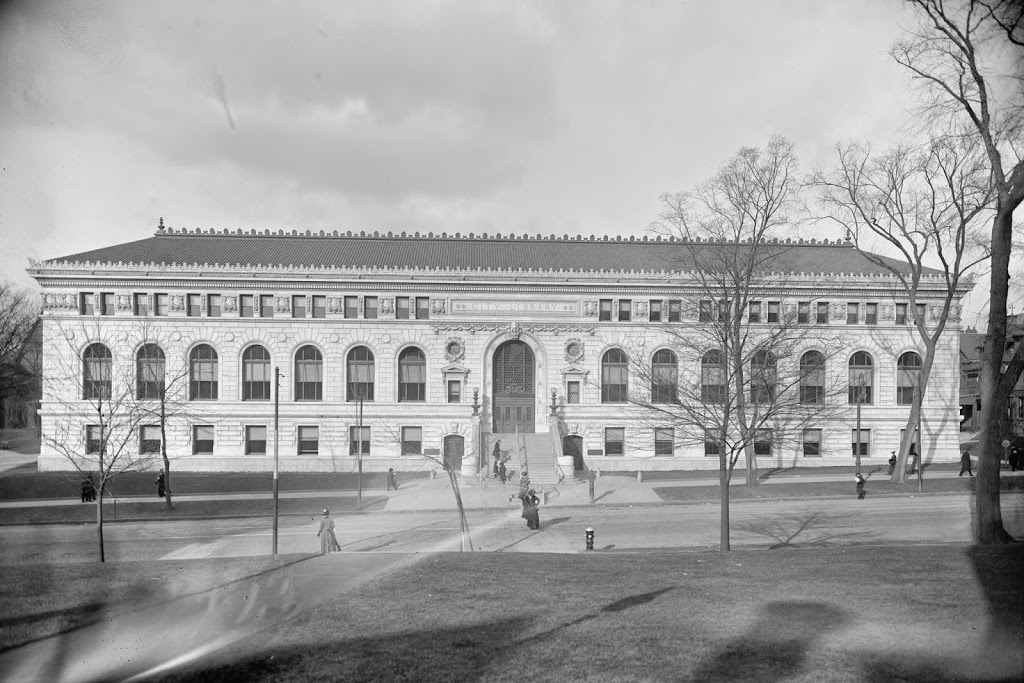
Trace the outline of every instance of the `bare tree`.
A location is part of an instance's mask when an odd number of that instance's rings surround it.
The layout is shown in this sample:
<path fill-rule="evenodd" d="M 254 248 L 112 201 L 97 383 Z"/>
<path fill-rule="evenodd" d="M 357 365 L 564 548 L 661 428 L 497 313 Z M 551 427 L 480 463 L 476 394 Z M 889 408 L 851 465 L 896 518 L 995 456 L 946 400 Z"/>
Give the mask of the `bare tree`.
<path fill-rule="evenodd" d="M 790 247 L 777 238 L 790 225 L 788 212 L 798 199 L 797 161 L 790 142 L 774 136 L 764 149 L 742 148 L 716 175 L 690 192 L 662 196 L 663 212 L 651 230 L 679 241 L 679 257 L 691 271 L 691 278 L 679 291 L 697 313 L 698 325 L 668 324 L 665 329 L 673 357 L 648 361 L 643 354 L 633 352 L 633 370 L 644 389 L 634 392 L 629 401 L 652 417 L 652 424 L 672 424 L 684 443 L 718 449 L 721 494 L 721 550 L 729 550 L 729 486 L 736 463 L 744 457 L 747 484 L 758 483 L 756 451 L 763 442 L 777 449 L 800 441 L 805 427 L 831 408 L 825 392 L 824 353 L 818 352 L 814 364 L 802 367 L 797 358 L 812 336 L 816 345 L 827 345 L 819 330 L 815 330 L 792 299 L 795 285 L 784 272 Z M 800 392 L 810 372 L 821 391 L 813 396 Z M 678 362 L 697 371 L 679 381 L 671 369 Z"/>
<path fill-rule="evenodd" d="M 905 484 L 908 454 L 915 434 L 940 338 L 945 332 L 950 313 L 973 283 L 969 273 L 989 256 L 983 241 L 982 223 L 990 216 L 991 193 L 985 160 L 968 135 L 944 135 L 933 138 L 925 148 L 897 147 L 875 155 L 869 147 L 856 144 L 838 145 L 836 168 L 828 173 L 818 171 L 810 181 L 821 191 L 821 199 L 830 219 L 845 227 L 855 246 L 865 258 L 894 277 L 908 297 L 910 318 L 926 352 L 919 368 L 904 368 L 914 382 L 910 410 L 892 481 Z M 943 295 L 936 320 L 930 330 L 926 325 L 924 304 L 918 305 L 926 291 L 933 296 L 940 284 Z M 900 258 L 889 258 L 868 251 L 862 246 L 878 242 Z"/>
<path fill-rule="evenodd" d="M 9 405 L 13 401 L 23 400 L 38 396 L 40 380 L 38 349 L 33 349 L 32 340 L 40 323 L 41 305 L 38 297 L 32 293 L 6 282 L 0 282 L 0 427 L 6 426 L 5 422 Z"/>
<path fill-rule="evenodd" d="M 977 541 L 986 545 L 1013 541 L 1003 526 L 1000 504 L 999 477 L 1001 447 L 1000 414 L 1024 367 L 1024 345 L 1019 346 L 1005 371 L 1002 367 L 1006 336 L 1010 257 L 1012 252 L 1013 213 L 1024 199 L 1024 159 L 1022 155 L 1022 131 L 1024 127 L 1024 23 L 1015 0 L 962 0 L 954 3 L 943 0 L 910 0 L 923 20 L 921 28 L 893 46 L 890 53 L 895 61 L 908 70 L 925 95 L 922 120 L 943 125 L 951 122 L 969 127 L 987 158 L 994 203 L 991 237 L 991 269 L 989 314 L 980 381 L 982 448 L 979 454 L 975 496 Z"/>
<path fill-rule="evenodd" d="M 113 481 L 123 473 L 151 469 L 154 456 L 141 448 L 139 440 L 140 412 L 135 408 L 133 360 L 114 353 L 119 347 L 113 339 L 108 339 L 99 325 L 57 324 L 57 329 L 47 336 L 43 349 L 47 357 L 43 393 L 50 426 L 42 432 L 42 443 L 51 451 L 63 456 L 82 478 L 93 477 L 96 493 L 96 524 L 99 560 L 105 562 L 103 527 L 104 521 L 104 496 Z"/>

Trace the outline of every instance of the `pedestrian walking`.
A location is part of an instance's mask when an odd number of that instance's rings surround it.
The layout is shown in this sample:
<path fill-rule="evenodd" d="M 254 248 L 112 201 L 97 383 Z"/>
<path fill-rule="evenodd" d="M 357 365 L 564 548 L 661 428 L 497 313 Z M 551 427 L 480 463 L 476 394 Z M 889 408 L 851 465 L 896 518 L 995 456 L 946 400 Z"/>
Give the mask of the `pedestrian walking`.
<path fill-rule="evenodd" d="M 165 476 L 164 471 L 161 471 L 158 476 L 156 480 L 157 490 L 157 497 L 165 497 L 166 490 L 165 487 Z"/>
<path fill-rule="evenodd" d="M 914 474 L 917 472 L 918 462 L 918 456 L 916 452 L 916 444 L 911 444 L 910 449 L 908 456 L 908 460 L 910 465 L 910 469 L 908 474 Z"/>
<path fill-rule="evenodd" d="M 891 476 L 894 472 L 897 463 L 897 459 L 896 452 L 892 450 L 892 454 L 888 462 L 889 466 L 888 473 Z"/>
<path fill-rule="evenodd" d="M 82 502 L 89 502 L 95 500 L 95 484 L 91 476 L 92 475 L 87 475 L 83 480 L 81 484 L 81 488 Z"/>
<path fill-rule="evenodd" d="M 506 483 L 507 479 L 507 472 L 506 467 L 504 461 L 499 464 L 498 472 L 498 476 L 501 483 Z"/>
<path fill-rule="evenodd" d="M 961 476 L 966 471 L 969 475 L 969 476 L 973 477 L 971 459 L 969 450 L 965 450 L 962 455 L 961 460 L 961 470 L 957 477 Z"/>
<path fill-rule="evenodd" d="M 393 468 L 389 468 L 387 475 L 387 490 L 389 491 L 393 489 L 397 490 L 398 487 L 396 477 Z"/>
<path fill-rule="evenodd" d="M 521 499 L 525 498 L 530 490 L 530 479 L 526 470 L 523 470 L 519 482 L 519 492 L 518 497 Z"/>
<path fill-rule="evenodd" d="M 865 485 L 867 480 L 859 473 L 855 475 L 856 487 L 857 494 L 858 500 L 862 500 L 866 497 Z"/>
<path fill-rule="evenodd" d="M 499 476 L 499 466 L 501 459 L 500 443 L 500 439 L 495 442 L 494 448 L 492 452 L 492 456 L 494 459 L 493 472 L 494 476 Z"/>
<path fill-rule="evenodd" d="M 1012 472 L 1022 468 L 1021 453 L 1017 445 L 1014 445 L 1011 450 L 1009 458 L 1009 462 Z"/>
<path fill-rule="evenodd" d="M 340 546 L 336 538 L 334 521 L 330 517 L 329 509 L 322 510 L 322 517 L 317 534 L 320 539 L 321 553 L 326 554 L 336 551 L 340 551 Z"/>
<path fill-rule="evenodd" d="M 539 506 L 540 500 L 535 494 L 535 490 L 531 489 L 522 497 L 523 511 L 522 516 L 527 522 L 528 529 L 537 530 L 540 528 L 539 515 Z"/>

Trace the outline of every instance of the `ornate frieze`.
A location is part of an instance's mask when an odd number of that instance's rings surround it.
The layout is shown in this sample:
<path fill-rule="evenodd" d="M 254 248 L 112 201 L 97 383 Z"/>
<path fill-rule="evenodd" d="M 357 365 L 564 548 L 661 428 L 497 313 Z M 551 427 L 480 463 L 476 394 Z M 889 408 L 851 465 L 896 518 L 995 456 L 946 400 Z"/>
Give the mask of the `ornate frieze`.
<path fill-rule="evenodd" d="M 566 334 L 570 333 L 585 334 L 592 336 L 596 333 L 595 327 L 582 325 L 536 324 L 520 324 L 518 328 L 519 333 L 526 332 L 533 334 L 541 333 Z M 480 332 L 488 332 L 499 331 L 510 332 L 510 325 L 505 325 L 494 323 L 482 323 L 478 324 L 455 324 L 433 325 L 431 329 L 436 334 L 462 332 L 473 334 Z"/>
<path fill-rule="evenodd" d="M 74 294 L 46 294 L 44 297 L 44 307 L 48 310 L 70 310 L 77 309 L 77 296 Z"/>

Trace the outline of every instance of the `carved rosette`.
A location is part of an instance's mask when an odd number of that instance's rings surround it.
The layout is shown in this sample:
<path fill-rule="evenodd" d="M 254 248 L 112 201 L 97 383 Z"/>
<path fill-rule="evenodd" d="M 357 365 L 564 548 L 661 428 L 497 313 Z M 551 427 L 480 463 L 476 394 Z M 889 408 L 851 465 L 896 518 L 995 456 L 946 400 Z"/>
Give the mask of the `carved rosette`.
<path fill-rule="evenodd" d="M 465 356 L 465 345 L 464 340 L 460 337 L 449 337 L 446 342 L 445 347 L 445 355 L 447 362 L 452 363 L 460 361 Z"/>
<path fill-rule="evenodd" d="M 577 363 L 582 362 L 585 354 L 585 347 L 580 339 L 575 337 L 567 340 L 565 344 L 565 360 L 570 363 Z"/>

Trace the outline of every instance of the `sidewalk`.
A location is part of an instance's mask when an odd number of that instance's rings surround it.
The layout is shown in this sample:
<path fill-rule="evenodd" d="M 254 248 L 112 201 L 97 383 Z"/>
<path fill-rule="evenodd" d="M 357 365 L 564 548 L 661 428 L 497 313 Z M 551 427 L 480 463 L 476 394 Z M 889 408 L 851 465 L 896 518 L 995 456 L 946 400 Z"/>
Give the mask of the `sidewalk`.
<path fill-rule="evenodd" d="M 645 473 L 641 482 L 636 475 L 606 474 L 595 481 L 595 503 L 606 506 L 664 504 L 672 497 L 660 495 L 658 490 L 688 487 L 718 487 L 716 470 L 668 473 Z M 376 487 L 363 489 L 364 512 L 407 512 L 451 509 L 454 503 L 453 493 L 446 477 L 431 479 L 414 479 L 402 482 L 398 490 L 388 491 Z M 513 482 L 502 484 L 496 480 L 460 478 L 460 492 L 466 509 L 519 509 L 518 488 Z M 852 492 L 853 465 L 832 468 L 790 469 L 779 472 L 765 469 L 760 486 L 826 483 L 849 483 Z M 589 486 L 585 481 L 570 481 L 537 491 L 544 506 L 582 506 L 591 504 Z M 269 500 L 273 495 L 268 490 L 230 493 L 174 494 L 175 502 L 212 501 Z M 0 509 L 81 506 L 81 500 L 73 498 L 0 500 Z M 279 491 L 279 499 L 330 498 L 354 500 L 357 494 L 354 490 Z M 959 465 L 941 464 L 925 467 L 924 480 L 958 479 Z M 112 503 L 122 503 L 162 505 L 164 501 L 154 495 L 106 497 Z M 889 479 L 884 471 L 864 467 L 869 482 Z M 6 470 L 11 455 L 30 463 L 32 456 L 0 452 L 0 461 Z M 743 471 L 735 471 L 731 487 L 744 487 Z M 1004 471 L 1002 477 L 1024 476 L 1024 472 L 1016 473 Z"/>

